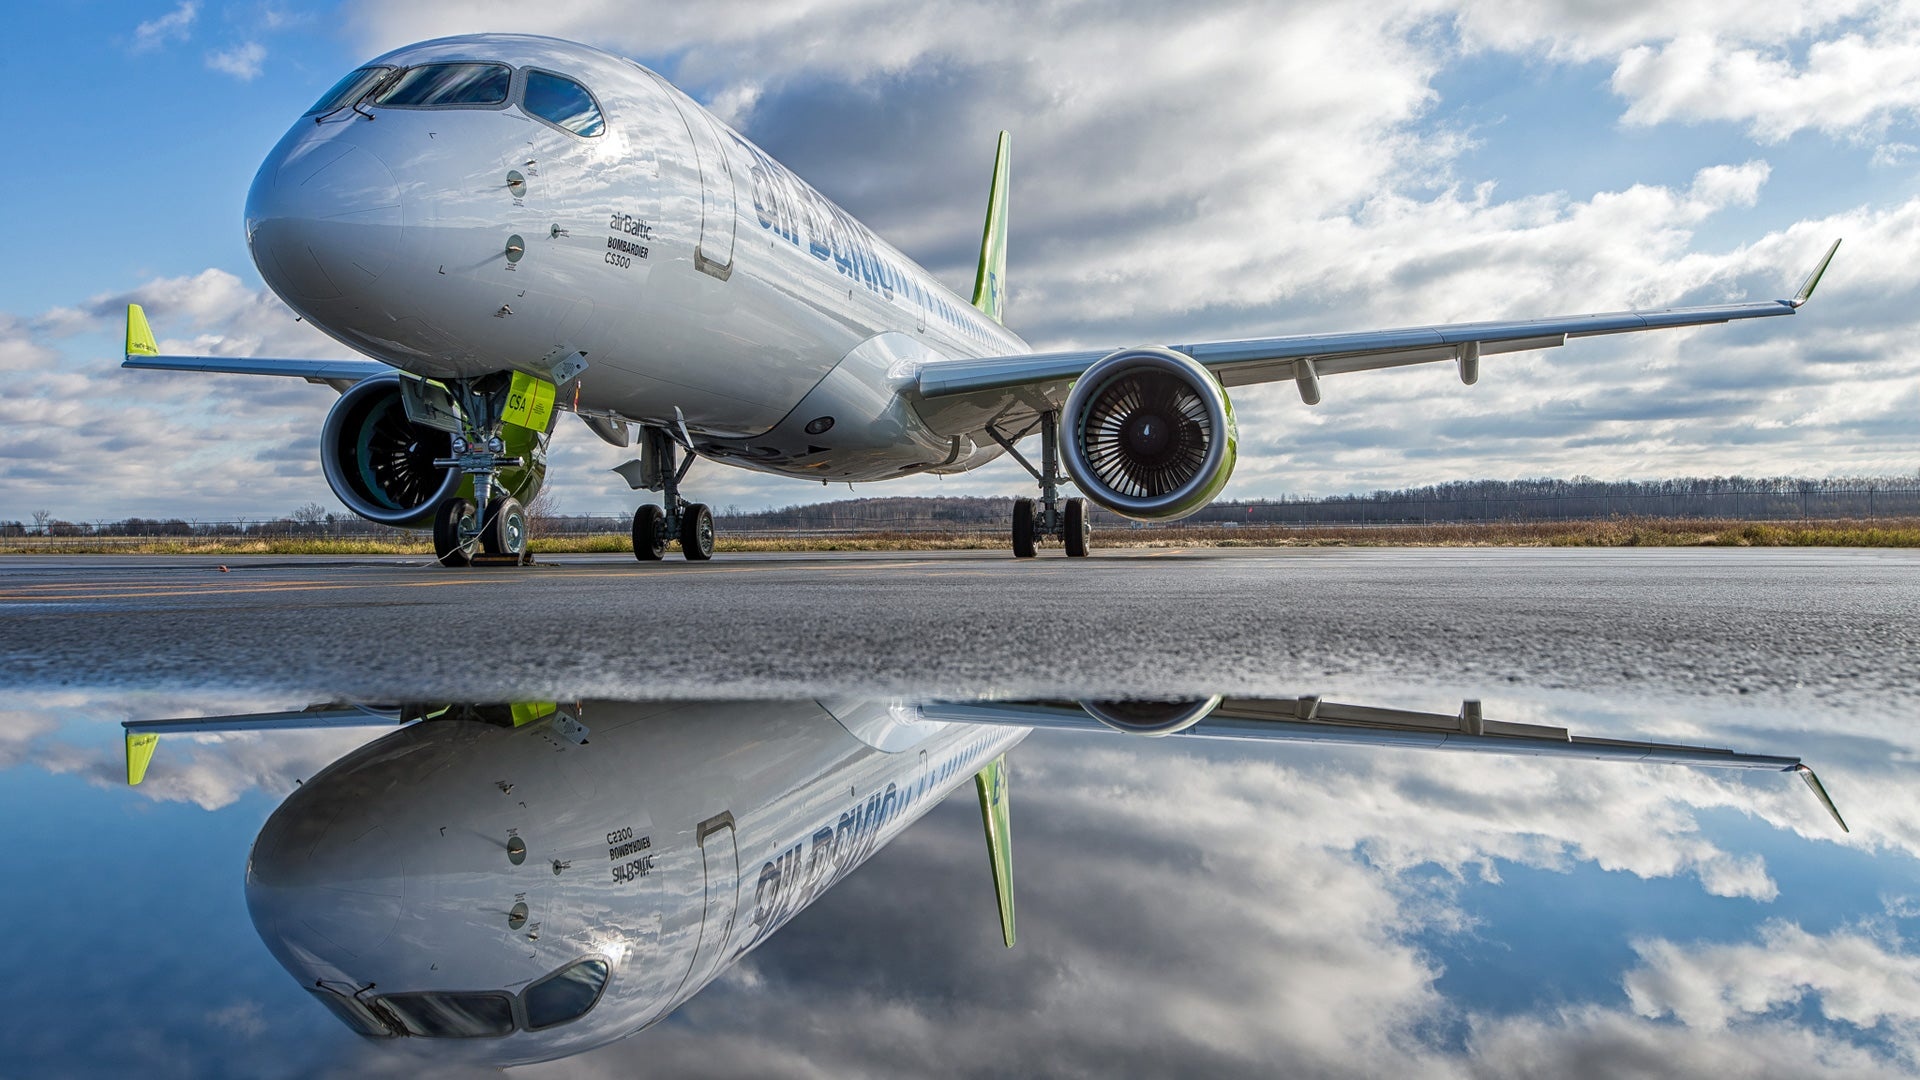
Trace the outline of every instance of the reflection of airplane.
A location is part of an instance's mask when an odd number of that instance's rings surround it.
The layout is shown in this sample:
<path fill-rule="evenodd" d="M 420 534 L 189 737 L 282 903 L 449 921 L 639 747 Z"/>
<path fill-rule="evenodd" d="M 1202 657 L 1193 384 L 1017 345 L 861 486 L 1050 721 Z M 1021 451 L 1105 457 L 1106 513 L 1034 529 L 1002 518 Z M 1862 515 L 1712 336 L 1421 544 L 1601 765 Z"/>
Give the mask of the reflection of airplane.
<path fill-rule="evenodd" d="M 408 725 L 359 747 L 302 784 L 264 825 L 248 863 L 247 897 L 256 926 L 277 959 L 352 1029 L 370 1037 L 420 1036 L 497 1064 L 553 1059 L 622 1038 L 666 1016 L 961 784 L 976 776 L 1007 944 L 1014 938 L 1004 753 L 1036 726 L 1197 738 L 1328 741 L 1800 772 L 1831 812 L 1832 804 L 1800 759 L 1658 743 L 1570 736 L 1564 729 L 1483 719 L 1474 701 L 1455 716 L 1334 704 L 1315 699 L 1213 699 L 1202 703 L 998 702 L 915 705 L 861 701 L 408 706 L 384 711 L 326 707 L 292 714 L 127 723 L 130 781 L 139 782 L 160 733 L 356 723 Z"/>
<path fill-rule="evenodd" d="M 595 49 L 544 38 L 479 34 L 396 49 L 346 76 L 291 128 L 261 166 L 247 198 L 247 241 L 263 279 L 312 325 L 373 360 L 308 361 L 162 356 L 140 309 L 129 309 L 126 366 L 306 377 L 342 391 L 322 430 L 321 461 L 332 489 L 355 514 L 390 525 L 433 526 L 440 560 L 463 565 L 479 550 L 517 557 L 525 542 L 523 503 L 540 487 L 555 410 L 573 412 L 609 444 L 642 448 L 620 471 L 633 487 L 663 494 L 633 516 L 635 556 L 654 560 L 676 539 L 689 559 L 712 554 L 712 516 L 679 492 L 692 455 L 802 479 L 861 481 L 966 470 L 1009 452 L 1038 480 L 1041 498 L 1014 503 L 1014 552 L 1031 556 L 1038 537 L 1061 537 L 1070 556 L 1088 552 L 1086 500 L 1058 497 L 1069 477 L 1087 499 L 1134 519 L 1180 518 L 1209 503 L 1229 480 L 1238 436 L 1226 387 L 1293 379 L 1305 404 L 1319 402 L 1321 376 L 1429 362 L 1454 362 L 1464 383 L 1477 381 L 1482 356 L 1561 346 L 1570 338 L 1791 314 L 1812 295 L 1831 249 L 1792 299 L 1673 309 L 1108 350 L 1036 353 L 1003 326 L 1008 184 L 1008 140 L 1001 136 L 972 302 L 967 302 L 653 72 Z M 1037 467 L 1013 448 L 1036 431 L 1042 439 Z"/>

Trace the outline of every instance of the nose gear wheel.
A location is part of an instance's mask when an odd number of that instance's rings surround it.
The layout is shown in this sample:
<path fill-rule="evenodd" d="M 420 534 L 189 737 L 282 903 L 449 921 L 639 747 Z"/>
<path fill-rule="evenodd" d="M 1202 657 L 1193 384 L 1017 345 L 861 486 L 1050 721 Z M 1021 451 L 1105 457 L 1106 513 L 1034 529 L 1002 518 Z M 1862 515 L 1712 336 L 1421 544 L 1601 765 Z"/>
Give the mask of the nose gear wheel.
<path fill-rule="evenodd" d="M 481 540 L 474 525 L 474 505 L 465 499 L 451 498 L 442 502 L 436 511 L 434 523 L 434 543 L 436 556 L 441 565 L 451 567 L 468 567 Z"/>
<path fill-rule="evenodd" d="M 527 551 L 528 530 L 524 507 L 518 500 L 510 496 L 500 496 L 489 509 L 489 520 L 480 533 L 480 543 L 488 555 L 515 557 L 524 561 Z"/>

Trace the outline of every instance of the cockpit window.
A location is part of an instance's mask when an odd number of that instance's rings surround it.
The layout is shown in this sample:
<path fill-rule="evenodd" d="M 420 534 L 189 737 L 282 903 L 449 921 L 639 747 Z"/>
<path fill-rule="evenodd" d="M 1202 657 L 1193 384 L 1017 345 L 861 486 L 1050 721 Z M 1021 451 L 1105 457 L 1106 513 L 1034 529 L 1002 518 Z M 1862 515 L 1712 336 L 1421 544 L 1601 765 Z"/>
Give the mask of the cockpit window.
<path fill-rule="evenodd" d="M 576 1020 L 590 1010 L 597 1001 L 607 981 L 609 968 L 605 960 L 596 958 L 579 962 L 529 987 L 523 997 L 528 1030 L 536 1030 Z"/>
<path fill-rule="evenodd" d="M 410 1035 L 433 1038 L 474 1038 L 508 1035 L 514 1028 L 511 999 L 498 993 L 407 993 L 387 995 L 378 1000 L 402 1025 Z"/>
<path fill-rule="evenodd" d="M 338 82 L 305 114 L 309 116 L 339 110 L 355 102 L 369 91 L 394 69 L 387 67 L 366 67 L 350 73 Z"/>
<path fill-rule="evenodd" d="M 605 129 L 602 117 L 590 93 L 581 85 L 573 80 L 539 71 L 528 71 L 523 104 L 526 112 L 586 137 L 598 136 Z"/>
<path fill-rule="evenodd" d="M 376 1038 L 392 1037 L 395 1033 L 385 1026 L 358 1000 L 345 994 L 324 988 L 308 987 L 307 989 L 355 1032 L 364 1036 Z"/>
<path fill-rule="evenodd" d="M 405 70 L 375 98 L 373 104 L 385 106 L 434 106 L 499 104 L 506 100 L 511 82 L 511 69 L 505 65 L 481 63 L 436 63 L 416 66 Z"/>

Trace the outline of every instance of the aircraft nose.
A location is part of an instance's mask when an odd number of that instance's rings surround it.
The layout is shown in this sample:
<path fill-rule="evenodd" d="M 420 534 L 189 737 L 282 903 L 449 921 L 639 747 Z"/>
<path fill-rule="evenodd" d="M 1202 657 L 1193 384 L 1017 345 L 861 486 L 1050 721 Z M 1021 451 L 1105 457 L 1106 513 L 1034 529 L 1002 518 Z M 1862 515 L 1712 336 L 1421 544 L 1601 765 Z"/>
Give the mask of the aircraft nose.
<path fill-rule="evenodd" d="M 375 956 L 399 922 L 407 901 L 406 861 L 388 830 L 338 807 L 326 807 L 324 812 L 272 818 L 257 841 L 247 872 L 246 898 L 253 919 L 264 940 L 313 955 L 330 956 L 338 962 Z"/>
<path fill-rule="evenodd" d="M 354 296 L 376 280 L 386 268 L 398 246 L 402 220 L 400 191 L 388 166 L 368 148 L 338 138 L 298 145 L 283 157 L 270 158 L 256 176 L 247 201 L 247 240 L 259 271 L 275 291 L 292 298 L 322 301 Z"/>

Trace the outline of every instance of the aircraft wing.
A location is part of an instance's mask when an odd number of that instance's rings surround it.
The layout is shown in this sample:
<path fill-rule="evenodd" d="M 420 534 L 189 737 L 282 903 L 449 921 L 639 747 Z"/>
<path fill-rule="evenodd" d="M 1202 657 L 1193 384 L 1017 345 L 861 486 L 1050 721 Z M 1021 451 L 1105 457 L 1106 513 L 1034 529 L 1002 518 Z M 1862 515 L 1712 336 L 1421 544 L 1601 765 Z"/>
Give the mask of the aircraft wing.
<path fill-rule="evenodd" d="M 213 373 L 267 375 L 303 378 L 310 382 L 328 384 L 338 389 L 367 378 L 394 370 L 386 364 L 370 360 L 281 359 L 161 355 L 149 324 L 140 305 L 129 303 L 124 368 L 134 369 L 195 371 Z"/>
<path fill-rule="evenodd" d="M 1589 314 L 1529 320 L 1464 323 L 1358 332 L 1195 343 L 1169 346 L 1200 361 L 1227 387 L 1294 379 L 1306 404 L 1318 404 L 1320 376 L 1443 361 L 1457 362 L 1464 383 L 1476 382 L 1480 357 L 1561 346 L 1570 339 L 1794 314 L 1810 297 L 1840 244 L 1836 240 L 1793 298 L 1655 310 Z M 1068 386 L 1091 365 L 1114 350 L 1090 350 L 972 358 L 928 364 L 918 373 L 917 388 L 924 399 L 942 399 L 974 394 L 1036 390 L 1055 401 L 1063 399 Z"/>
<path fill-rule="evenodd" d="M 1565 728 L 1485 719 L 1477 701 L 1467 701 L 1459 714 L 1432 713 L 1336 703 L 1310 697 L 1272 699 L 1220 699 L 1175 703 L 1079 702 L 971 702 L 922 705 L 919 713 L 926 720 L 1084 731 L 1118 730 L 1136 735 L 1277 742 L 1311 742 L 1403 747 L 1497 754 L 1570 757 L 1685 766 L 1791 772 L 1800 776 L 1844 831 L 1850 831 L 1817 777 L 1798 757 L 1743 753 L 1713 747 L 1573 735 Z"/>

